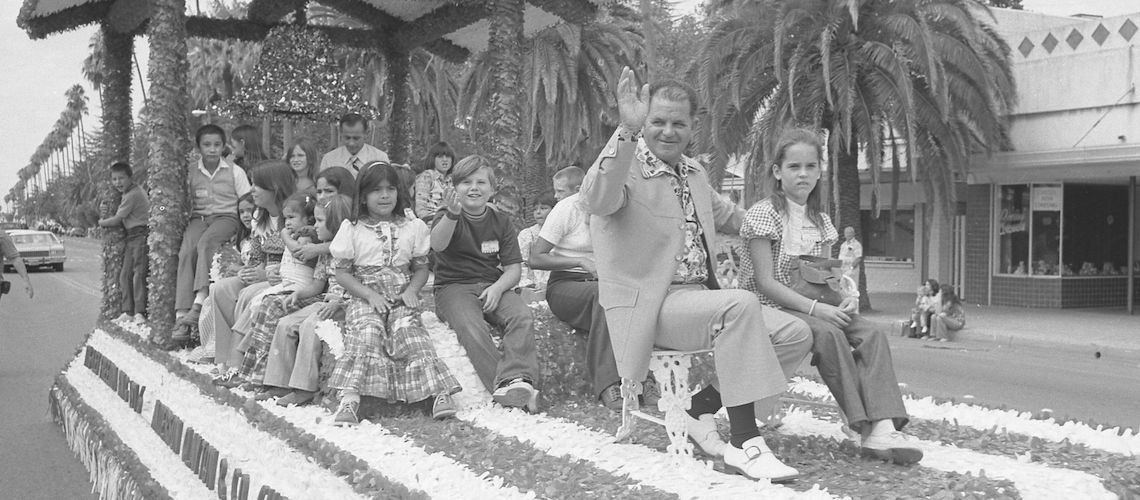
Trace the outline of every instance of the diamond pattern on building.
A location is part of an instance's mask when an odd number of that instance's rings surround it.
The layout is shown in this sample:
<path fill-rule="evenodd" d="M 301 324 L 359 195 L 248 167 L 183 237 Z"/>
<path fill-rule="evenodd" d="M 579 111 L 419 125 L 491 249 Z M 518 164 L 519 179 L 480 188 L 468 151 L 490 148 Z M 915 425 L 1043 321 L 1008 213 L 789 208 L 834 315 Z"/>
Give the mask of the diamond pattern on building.
<path fill-rule="evenodd" d="M 1026 37 L 1021 42 L 1018 47 L 1019 52 L 1024 56 L 1022 57 L 1027 57 L 1032 50 L 1034 49 L 1035 45 Z"/>
<path fill-rule="evenodd" d="M 1127 19 L 1120 28 L 1118 32 L 1124 37 L 1126 41 L 1131 41 L 1131 38 L 1135 35 L 1138 30 L 1137 24 L 1133 23 L 1131 19 Z"/>
<path fill-rule="evenodd" d="M 1104 42 L 1110 34 L 1107 28 L 1105 28 L 1103 24 L 1098 24 L 1097 28 L 1096 28 L 1092 34 L 1092 38 L 1096 41 L 1098 45 L 1103 45 Z"/>
<path fill-rule="evenodd" d="M 1042 42 L 1042 45 L 1048 53 L 1051 53 L 1055 47 L 1060 43 L 1050 32 Z"/>
<path fill-rule="evenodd" d="M 1084 37 L 1077 29 L 1073 29 L 1070 33 L 1066 38 L 1066 41 L 1071 48 L 1075 50 L 1079 45 L 1083 41 Z"/>

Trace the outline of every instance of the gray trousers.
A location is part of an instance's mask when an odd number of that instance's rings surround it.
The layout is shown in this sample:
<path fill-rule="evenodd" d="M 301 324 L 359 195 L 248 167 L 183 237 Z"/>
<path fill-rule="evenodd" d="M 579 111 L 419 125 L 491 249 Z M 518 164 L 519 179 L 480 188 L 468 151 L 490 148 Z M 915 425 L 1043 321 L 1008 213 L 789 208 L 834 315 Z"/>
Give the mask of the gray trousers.
<path fill-rule="evenodd" d="M 210 270 L 215 252 L 221 245 L 232 237 L 241 225 L 236 213 L 205 216 L 193 216 L 185 229 L 179 254 L 176 282 L 176 291 L 175 306 L 177 310 L 187 310 L 191 308 L 197 292 L 210 285 Z"/>
<path fill-rule="evenodd" d="M 701 285 L 672 285 L 669 290 L 658 317 L 659 330 L 655 346 L 683 351 L 712 348 L 722 401 L 725 406 L 736 406 L 778 396 L 784 392 L 787 386 L 781 360 L 773 346 L 772 329 L 765 322 L 765 308 L 751 292 L 740 290 L 709 290 Z M 781 337 L 787 336 L 784 342 L 790 346 L 784 353 L 784 361 L 792 372 L 803 358 L 808 346 L 806 331 L 802 324 L 782 316 L 767 314 L 780 320 Z"/>
<path fill-rule="evenodd" d="M 208 342 L 207 336 L 212 336 L 215 347 L 215 363 L 223 367 L 239 367 L 243 359 L 237 348 L 241 339 L 239 334 L 235 340 L 235 333 L 232 329 L 238 318 L 245 310 L 253 297 L 270 285 L 264 281 L 247 286 L 236 276 L 223 279 L 210 286 L 210 293 L 207 297 L 208 307 L 205 303 L 199 320 L 199 327 L 204 343 Z"/>
<path fill-rule="evenodd" d="M 455 331 L 459 342 L 466 350 L 467 355 L 488 391 L 493 392 L 501 382 L 519 378 L 527 379 L 532 385 L 540 382 L 540 369 L 538 365 L 532 313 L 516 291 L 504 291 L 496 308 L 487 314 L 483 312 L 479 295 L 490 283 L 473 284 L 449 284 L 436 287 L 434 291 L 437 315 Z M 501 340 L 502 353 L 492 337 L 489 322 L 502 327 L 504 332 Z"/>
<path fill-rule="evenodd" d="M 844 330 L 828 322 L 797 311 L 784 311 L 803 320 L 810 326 L 814 337 L 813 362 L 847 419 L 852 429 L 861 431 L 864 424 L 888 418 L 893 420 L 896 429 L 901 429 L 909 422 L 895 373 L 886 333 L 887 326 L 867 320 L 856 314 Z"/>
<path fill-rule="evenodd" d="M 146 314 L 147 300 L 147 288 L 146 283 L 148 272 L 147 237 L 148 231 L 146 226 L 140 226 L 127 230 L 122 266 L 119 278 L 119 282 L 121 293 L 121 312 L 129 314 Z"/>
<path fill-rule="evenodd" d="M 599 396 L 609 385 L 620 384 L 620 380 L 605 315 L 605 309 L 598 304 L 598 281 L 585 273 L 572 273 L 556 271 L 551 274 L 547 284 L 546 299 L 553 315 L 577 330 L 588 333 L 586 360 L 587 373 L 593 384 L 594 395 Z"/>

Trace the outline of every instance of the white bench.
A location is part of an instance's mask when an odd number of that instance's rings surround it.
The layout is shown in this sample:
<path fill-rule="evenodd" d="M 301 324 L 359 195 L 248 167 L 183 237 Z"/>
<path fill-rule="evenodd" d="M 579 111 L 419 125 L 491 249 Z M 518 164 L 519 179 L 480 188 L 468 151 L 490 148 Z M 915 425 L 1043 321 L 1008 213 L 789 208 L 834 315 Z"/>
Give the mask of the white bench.
<path fill-rule="evenodd" d="M 680 463 L 684 458 L 692 459 L 693 455 L 692 445 L 688 440 L 686 411 L 691 407 L 691 394 L 701 388 L 689 389 L 689 372 L 693 355 L 711 352 L 711 349 L 691 351 L 655 350 L 651 354 L 649 367 L 655 378 L 660 390 L 661 396 L 658 402 L 658 409 L 664 413 L 664 420 L 640 411 L 637 397 L 642 391 L 642 383 L 626 378 L 622 378 L 621 389 L 623 401 L 622 414 L 622 423 L 617 431 L 615 441 L 622 442 L 630 437 L 636 425 L 637 418 L 663 426 L 668 434 L 670 442 L 666 450 L 673 458 L 674 463 Z"/>

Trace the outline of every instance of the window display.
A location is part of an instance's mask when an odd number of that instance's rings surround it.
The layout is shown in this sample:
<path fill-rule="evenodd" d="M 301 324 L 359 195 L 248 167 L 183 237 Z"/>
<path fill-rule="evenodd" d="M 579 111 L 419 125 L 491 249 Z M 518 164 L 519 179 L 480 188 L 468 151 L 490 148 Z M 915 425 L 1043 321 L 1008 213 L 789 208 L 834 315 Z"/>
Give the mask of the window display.
<path fill-rule="evenodd" d="M 1064 189 L 1064 214 L 1063 259 L 1062 273 L 1066 275 L 1087 276 L 1119 276 L 1127 274 L 1128 202 L 1128 187 L 1120 185 L 1065 184 Z"/>
<path fill-rule="evenodd" d="M 998 224 L 999 251 L 998 268 L 997 273 L 1002 274 L 1027 275 L 1029 271 L 1029 230 L 1027 218 L 1030 202 L 1030 190 L 1028 185 L 1007 185 L 1001 187 Z"/>

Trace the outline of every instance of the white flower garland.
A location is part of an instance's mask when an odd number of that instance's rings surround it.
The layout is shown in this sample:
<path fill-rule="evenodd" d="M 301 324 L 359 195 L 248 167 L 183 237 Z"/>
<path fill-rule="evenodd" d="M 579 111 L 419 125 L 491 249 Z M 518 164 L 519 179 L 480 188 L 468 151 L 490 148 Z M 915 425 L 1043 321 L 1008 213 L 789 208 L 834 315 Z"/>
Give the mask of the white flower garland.
<path fill-rule="evenodd" d="M 318 322 L 315 326 L 315 333 L 328 347 L 330 352 L 335 359 L 339 359 L 343 356 L 344 348 L 343 334 L 342 330 L 334 320 L 328 319 Z"/>
<path fill-rule="evenodd" d="M 915 439 L 915 443 L 925 453 L 920 466 L 939 470 L 978 474 L 984 470 L 987 477 L 1004 478 L 1013 481 L 1023 498 L 1028 499 L 1078 498 L 1085 499 L 1116 499 L 1115 495 L 1105 489 L 1100 479 L 1088 473 L 1034 463 L 1026 463 L 1018 459 L 986 454 L 956 447 Z M 804 436 L 821 436 L 843 441 L 848 439 L 839 424 L 814 417 L 809 411 L 791 408 L 783 419 L 783 425 L 777 430 L 784 434 Z"/>
<path fill-rule="evenodd" d="M 154 479 L 160 484 L 175 498 L 204 499 L 217 498 L 166 445 L 149 426 L 149 421 L 132 410 L 100 379 L 83 364 L 83 356 L 77 356 L 68 366 L 63 375 L 67 381 L 80 395 L 84 403 L 99 414 L 124 444 L 132 450 Z"/>
<path fill-rule="evenodd" d="M 160 400 L 199 435 L 216 447 L 223 457 L 228 460 L 230 471 L 239 468 L 250 475 L 250 491 L 258 491 L 264 483 L 289 498 L 363 498 L 343 479 L 313 463 L 282 441 L 253 427 L 243 415 L 233 408 L 222 405 L 202 394 L 194 384 L 167 371 L 164 366 L 137 352 L 130 346 L 97 329 L 88 340 L 88 344 L 99 351 L 139 384 L 147 387 L 142 415 L 148 422 L 154 411 L 154 401 Z"/>
<path fill-rule="evenodd" d="M 1119 428 L 1105 429 L 1099 425 L 1094 429 L 1086 424 L 1072 421 L 1059 424 L 1052 418 L 1041 420 L 1032 418 L 1032 413 L 987 408 L 968 404 L 939 403 L 930 397 L 916 398 L 904 395 L 904 400 L 907 411 L 912 417 L 935 421 L 946 420 L 979 430 L 987 431 L 996 428 L 1015 433 L 1033 436 L 1053 442 L 1060 442 L 1067 439 L 1071 442 L 1083 444 L 1094 449 L 1131 456 L 1140 456 L 1140 435 L 1134 435 L 1130 428 L 1121 433 Z M 797 377 L 790 382 L 789 391 L 817 398 L 824 398 L 835 401 L 824 384 Z"/>

